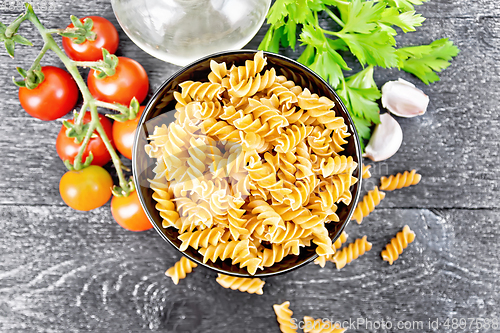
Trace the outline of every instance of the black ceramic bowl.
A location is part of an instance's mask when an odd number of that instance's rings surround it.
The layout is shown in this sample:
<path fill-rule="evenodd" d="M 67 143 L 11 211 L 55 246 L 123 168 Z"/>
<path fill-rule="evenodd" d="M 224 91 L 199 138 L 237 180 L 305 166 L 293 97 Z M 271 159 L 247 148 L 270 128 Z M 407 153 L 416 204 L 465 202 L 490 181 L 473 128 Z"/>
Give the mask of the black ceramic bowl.
<path fill-rule="evenodd" d="M 249 50 L 222 52 L 205 57 L 185 67 L 166 80 L 156 92 L 147 105 L 139 123 L 135 138 L 132 166 L 134 178 L 140 200 L 145 211 L 152 224 L 161 237 L 177 249 L 181 244 L 177 230 L 170 228 L 166 229 L 162 227 L 162 219 L 155 207 L 156 203 L 152 197 L 153 191 L 149 186 L 148 178 L 154 178 L 153 169 L 155 165 L 155 160 L 150 158 L 145 152 L 144 147 L 148 142 L 147 137 L 153 133 L 155 127 L 174 121 L 175 103 L 173 96 L 173 91 L 180 91 L 178 85 L 186 80 L 199 81 L 207 81 L 207 76 L 210 72 L 209 60 L 214 60 L 219 63 L 225 61 L 229 68 L 232 64 L 243 65 L 246 60 L 252 60 L 257 51 Z M 348 138 L 348 144 L 344 146 L 346 155 L 350 155 L 359 164 L 353 175 L 360 180 L 351 189 L 353 199 L 349 206 L 340 203 L 337 212 L 341 222 L 326 224 L 330 236 L 334 242 L 340 235 L 348 223 L 358 201 L 361 187 L 361 152 L 358 135 L 352 120 L 341 100 L 332 88 L 314 72 L 297 62 L 281 55 L 266 52 L 267 60 L 267 68 L 274 67 L 278 75 L 282 74 L 297 84 L 321 96 L 325 96 L 334 101 L 336 114 L 343 117 L 349 131 L 352 135 Z M 265 277 L 287 272 L 307 264 L 317 257 L 315 250 L 316 246 L 302 248 L 299 256 L 289 255 L 280 262 L 262 270 L 258 270 L 254 277 Z M 242 277 L 249 277 L 247 271 L 231 264 L 231 260 L 213 262 L 209 261 L 204 265 L 202 255 L 190 247 L 182 253 L 194 262 L 210 268 L 220 273 Z"/>

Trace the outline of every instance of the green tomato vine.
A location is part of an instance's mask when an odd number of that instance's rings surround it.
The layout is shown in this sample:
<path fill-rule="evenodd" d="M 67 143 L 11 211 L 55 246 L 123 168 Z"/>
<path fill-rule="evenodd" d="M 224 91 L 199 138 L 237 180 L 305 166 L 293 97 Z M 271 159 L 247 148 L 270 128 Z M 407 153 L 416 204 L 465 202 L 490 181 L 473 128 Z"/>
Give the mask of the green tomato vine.
<path fill-rule="evenodd" d="M 93 97 L 79 72 L 77 67 L 87 67 L 96 70 L 96 78 L 103 78 L 114 75 L 118 60 L 117 56 L 110 54 L 106 49 L 102 49 L 103 53 L 103 60 L 92 62 L 81 62 L 71 60 L 57 44 L 52 35 L 56 34 L 71 38 L 77 43 L 82 43 L 88 40 L 95 40 L 96 34 L 92 32 L 93 22 L 89 17 L 83 23 L 74 16 L 70 17 L 75 28 L 59 29 L 48 29 L 44 27 L 35 13 L 31 4 L 25 3 L 26 11 L 7 26 L 0 22 L 0 42 L 4 42 L 8 54 L 14 59 L 15 44 L 34 46 L 31 42 L 17 33 L 21 24 L 25 21 L 30 21 L 38 30 L 43 40 L 44 44 L 41 50 L 31 66 L 27 71 L 21 68 L 16 68 L 24 80 L 17 81 L 13 78 L 14 83 L 18 86 L 34 89 L 45 79 L 41 70 L 40 62 L 47 51 L 51 50 L 59 57 L 75 81 L 83 97 L 83 102 L 80 112 L 74 112 L 74 124 L 64 120 L 64 125 L 67 129 L 66 135 L 74 139 L 76 143 L 81 144 L 77 155 L 72 165 L 68 160 L 64 161 L 65 166 L 70 170 L 80 170 L 90 165 L 93 157 L 91 152 L 84 162 L 82 158 L 87 145 L 96 130 L 110 154 L 113 164 L 116 169 L 119 181 L 119 186 L 114 186 L 113 191 L 114 196 L 128 196 L 134 189 L 133 182 L 126 179 L 123 172 L 124 166 L 106 134 L 102 125 L 99 120 L 98 106 L 116 111 L 120 114 L 106 115 L 117 121 L 125 121 L 131 119 L 135 119 L 139 110 L 139 103 L 134 97 L 129 106 L 116 103 L 109 103 L 97 100 Z M 91 113 L 91 121 L 83 125 L 83 119 L 87 111 Z"/>

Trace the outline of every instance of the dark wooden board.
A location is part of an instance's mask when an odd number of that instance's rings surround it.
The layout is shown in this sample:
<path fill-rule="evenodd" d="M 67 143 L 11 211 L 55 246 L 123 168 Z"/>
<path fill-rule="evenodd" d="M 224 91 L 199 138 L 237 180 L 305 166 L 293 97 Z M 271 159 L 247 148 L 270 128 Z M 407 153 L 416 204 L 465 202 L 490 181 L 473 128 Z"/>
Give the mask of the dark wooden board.
<path fill-rule="evenodd" d="M 434 319 L 477 317 L 488 318 L 499 317 L 500 293 L 498 278 L 500 267 L 498 259 L 500 231 L 498 227 L 499 211 L 478 210 L 378 209 L 360 225 L 353 223 L 348 226 L 349 242 L 366 234 L 373 245 L 372 250 L 339 272 L 329 262 L 324 269 L 312 264 L 288 274 L 267 279 L 262 297 L 224 289 L 215 282 L 216 274 L 200 266 L 177 286 L 162 273 L 180 258 L 180 254 L 156 236 L 154 231 L 131 233 L 116 227 L 106 207 L 89 213 L 76 213 L 66 207 L 29 207 L 3 206 L 0 215 L 3 228 L 0 298 L 0 329 L 5 332 L 54 330 L 63 332 L 85 330 L 104 332 L 161 330 L 167 332 L 278 332 L 271 304 L 289 300 L 298 321 L 305 315 L 336 320 L 358 319 L 427 322 L 429 317 Z M 417 238 L 392 267 L 380 259 L 380 252 L 390 240 L 406 223 L 416 232 Z M 470 330 L 467 332 L 485 332 L 489 330 Z"/>
<path fill-rule="evenodd" d="M 360 226 L 354 223 L 348 226 L 349 240 L 366 235 L 373 244 L 373 250 L 339 272 L 329 263 L 324 270 L 313 264 L 288 274 L 267 279 L 264 296 L 251 295 L 224 289 L 215 282 L 216 274 L 200 266 L 176 287 L 164 273 L 181 255 L 153 232 L 131 233 L 120 228 L 112 219 L 108 205 L 88 213 L 76 212 L 65 206 L 58 194 L 58 183 L 65 170 L 55 151 L 54 143 L 62 121 L 44 122 L 29 117 L 19 106 L 16 89 L 9 78 L 16 74 L 15 66 L 29 67 L 42 41 L 28 24 L 21 29 L 38 47 L 18 47 L 15 61 L 0 49 L 0 99 L 2 103 L 0 127 L 0 221 L 2 228 L 0 239 L 0 332 L 146 332 L 152 330 L 167 332 L 279 332 L 271 305 L 288 299 L 298 321 L 305 315 L 336 320 L 365 318 L 372 321 L 423 321 L 424 329 L 410 330 L 358 328 L 358 332 L 495 332 L 491 329 L 428 329 L 428 319 L 444 321 L 448 318 L 500 318 L 500 290 L 498 278 L 500 271 L 500 157 L 500 7 L 496 1 L 433 0 L 417 9 L 428 19 L 418 31 L 397 37 L 400 45 L 428 43 L 437 38 L 450 37 L 462 51 L 442 76 L 442 81 L 426 86 L 410 75 L 393 70 L 376 69 L 375 77 L 378 84 L 401 77 L 413 82 L 430 96 L 431 102 L 426 116 L 410 119 L 397 118 L 405 131 L 402 149 L 387 162 L 374 164 L 374 178 L 364 183 L 365 192 L 375 186 L 379 176 L 415 168 L 424 176 L 420 185 L 388 194 L 380 207 Z M 69 15 L 102 15 L 117 24 L 108 1 L 95 0 L 82 2 L 52 1 L 49 7 L 41 10 L 41 21 L 49 27 L 63 27 L 69 20 Z M 179 67 L 159 61 L 143 52 L 119 28 L 121 40 L 118 53 L 138 60 L 148 71 L 152 92 Z M 380 259 L 380 251 L 406 223 L 416 231 L 417 239 L 392 267 Z M 18 12 L 5 7 L 6 1 L 0 1 L 0 22 L 11 22 Z M 247 47 L 256 49 L 266 30 L 262 29 Z M 43 64 L 62 65 L 54 55 L 49 54 Z M 286 55 L 296 58 L 298 54 L 287 50 Z M 349 64 L 358 69 L 358 65 L 351 60 Z"/>

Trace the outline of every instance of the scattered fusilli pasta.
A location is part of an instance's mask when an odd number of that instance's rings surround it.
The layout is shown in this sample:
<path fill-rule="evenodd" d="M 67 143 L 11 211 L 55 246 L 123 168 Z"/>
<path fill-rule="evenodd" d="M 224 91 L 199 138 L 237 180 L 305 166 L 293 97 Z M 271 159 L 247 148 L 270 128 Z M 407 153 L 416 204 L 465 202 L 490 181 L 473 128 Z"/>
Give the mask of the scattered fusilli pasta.
<path fill-rule="evenodd" d="M 165 273 L 165 275 L 171 277 L 171 278 L 176 285 L 178 284 L 180 280 L 185 278 L 187 274 L 191 273 L 193 268 L 197 267 L 197 264 L 193 262 L 187 258 L 183 256 L 174 266 L 168 269 Z"/>
<path fill-rule="evenodd" d="M 333 243 L 333 247 L 335 251 L 336 251 L 342 247 L 343 243 L 345 243 L 348 237 L 348 235 L 344 230 L 337 240 Z M 319 256 L 315 259 L 314 263 L 321 266 L 322 268 L 326 265 L 326 261 L 332 261 L 333 255 L 326 255 L 324 256 Z"/>
<path fill-rule="evenodd" d="M 399 256 L 408 245 L 414 241 L 415 237 L 415 233 L 410 229 L 407 224 L 403 229 L 403 230 L 397 233 L 396 235 L 381 253 L 383 260 L 387 261 L 392 266 L 393 262 L 399 258 Z"/>
<path fill-rule="evenodd" d="M 382 190 L 391 191 L 418 184 L 421 179 L 421 175 L 416 173 L 416 170 L 412 170 L 411 172 L 405 171 L 403 174 L 399 173 L 396 175 L 392 175 L 388 177 L 381 177 L 381 184 L 380 189 Z"/>
<path fill-rule="evenodd" d="M 367 241 L 367 236 L 360 239 L 356 239 L 354 243 L 351 243 L 340 251 L 335 254 L 332 260 L 336 265 L 337 269 L 341 269 L 354 260 L 366 252 L 370 251 L 372 247 L 371 243 Z"/>
<path fill-rule="evenodd" d="M 380 191 L 376 186 L 375 189 L 369 192 L 364 196 L 363 200 L 359 202 L 353 214 L 352 219 L 356 220 L 358 224 L 361 224 L 364 217 L 368 216 L 375 208 L 379 204 L 381 200 L 385 198 L 385 193 Z"/>
<path fill-rule="evenodd" d="M 280 329 L 282 333 L 295 333 L 298 331 L 297 330 L 293 328 L 293 323 L 292 318 L 293 312 L 289 309 L 290 303 L 291 302 L 287 301 L 279 305 L 277 304 L 273 305 L 273 308 L 276 315 L 277 320 L 280 326 Z"/>
<path fill-rule="evenodd" d="M 365 179 L 369 178 L 371 177 L 370 168 L 373 166 L 369 165 L 364 165 L 363 163 L 362 170 L 362 178 Z"/>
<path fill-rule="evenodd" d="M 258 278 L 242 278 L 225 275 L 219 273 L 216 280 L 222 287 L 234 290 L 238 290 L 242 292 L 246 292 L 251 294 L 255 294 L 262 295 L 263 293 L 263 287 L 265 283 L 264 281 Z"/>

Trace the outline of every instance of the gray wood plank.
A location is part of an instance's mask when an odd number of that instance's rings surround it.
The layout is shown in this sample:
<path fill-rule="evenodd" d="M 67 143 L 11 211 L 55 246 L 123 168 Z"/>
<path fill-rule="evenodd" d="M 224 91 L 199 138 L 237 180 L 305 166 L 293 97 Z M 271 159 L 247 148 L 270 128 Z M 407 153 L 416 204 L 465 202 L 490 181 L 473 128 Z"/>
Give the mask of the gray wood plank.
<path fill-rule="evenodd" d="M 500 231 L 498 227 L 499 211 L 471 210 L 378 209 L 360 225 L 353 223 L 348 226 L 349 242 L 366 234 L 374 246 L 370 252 L 338 272 L 330 262 L 324 269 L 312 264 L 291 273 L 267 279 L 262 297 L 224 289 L 215 282 L 216 274 L 200 266 L 176 287 L 163 273 L 181 256 L 152 231 L 137 233 L 127 232 L 113 222 L 107 206 L 89 213 L 77 213 L 66 207 L 29 207 L 1 206 L 0 213 L 3 229 L 0 270 L 0 328 L 2 332 L 37 331 L 70 332 L 89 330 L 100 332 L 144 332 L 150 329 L 165 332 L 277 332 L 278 328 L 271 305 L 288 299 L 298 321 L 305 315 L 342 320 L 365 318 L 370 320 L 415 321 L 468 317 L 498 318 L 500 301 L 499 272 Z M 416 240 L 391 267 L 380 259 L 380 252 L 390 240 L 407 223 L 416 233 Z M 491 332 L 495 330 L 472 330 L 467 332 Z M 379 331 L 359 328 L 359 332 Z M 439 332 L 453 332 L 442 327 Z"/>

